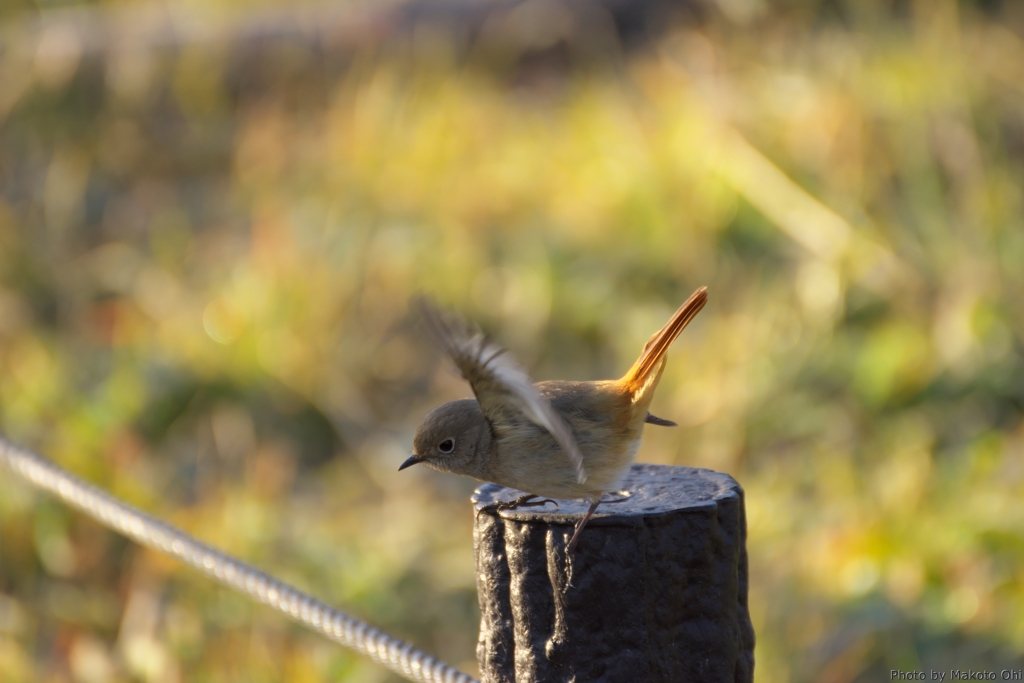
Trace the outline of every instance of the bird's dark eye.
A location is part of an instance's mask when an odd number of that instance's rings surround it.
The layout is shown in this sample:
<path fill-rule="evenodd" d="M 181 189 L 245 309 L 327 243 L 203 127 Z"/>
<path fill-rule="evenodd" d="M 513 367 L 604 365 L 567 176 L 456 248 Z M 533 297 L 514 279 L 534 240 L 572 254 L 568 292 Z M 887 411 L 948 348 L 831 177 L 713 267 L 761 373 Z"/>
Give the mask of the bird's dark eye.
<path fill-rule="evenodd" d="M 439 450 L 444 453 L 451 453 L 454 449 L 455 444 L 453 439 L 449 438 L 441 442 L 438 446 Z"/>

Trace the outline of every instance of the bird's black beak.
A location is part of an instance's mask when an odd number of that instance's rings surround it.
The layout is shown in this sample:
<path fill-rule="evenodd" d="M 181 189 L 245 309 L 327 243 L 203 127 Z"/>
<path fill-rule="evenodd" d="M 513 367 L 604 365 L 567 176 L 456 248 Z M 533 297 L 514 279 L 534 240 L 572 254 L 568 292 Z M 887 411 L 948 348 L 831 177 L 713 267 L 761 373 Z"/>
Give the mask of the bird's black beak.
<path fill-rule="evenodd" d="M 425 459 L 417 454 L 413 454 L 402 463 L 398 469 L 400 471 L 421 462 Z"/>

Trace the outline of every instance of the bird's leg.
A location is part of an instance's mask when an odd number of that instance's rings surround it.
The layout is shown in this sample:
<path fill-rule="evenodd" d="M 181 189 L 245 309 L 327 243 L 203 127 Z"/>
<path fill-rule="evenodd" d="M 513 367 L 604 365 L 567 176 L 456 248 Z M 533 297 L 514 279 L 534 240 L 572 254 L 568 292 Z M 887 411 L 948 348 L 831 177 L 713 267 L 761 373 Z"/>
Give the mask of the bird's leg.
<path fill-rule="evenodd" d="M 576 526 L 573 534 L 566 547 L 566 555 L 568 556 L 572 554 L 582 530 L 593 515 L 601 500 L 601 496 L 598 496 L 593 499 L 590 507 L 584 516 Z"/>
<path fill-rule="evenodd" d="M 547 498 L 539 500 L 532 500 L 539 497 L 534 494 L 526 494 L 514 500 L 494 503 L 481 507 L 477 512 L 477 518 L 482 513 L 499 513 L 504 510 L 509 510 L 524 507 L 541 506 L 550 502 L 558 506 L 557 501 Z"/>

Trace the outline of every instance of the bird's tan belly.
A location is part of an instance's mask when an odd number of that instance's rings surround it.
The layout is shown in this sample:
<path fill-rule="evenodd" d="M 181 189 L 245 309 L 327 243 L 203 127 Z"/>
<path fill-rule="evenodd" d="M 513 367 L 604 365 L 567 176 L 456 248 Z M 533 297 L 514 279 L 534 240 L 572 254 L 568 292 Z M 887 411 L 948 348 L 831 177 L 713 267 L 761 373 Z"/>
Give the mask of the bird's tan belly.
<path fill-rule="evenodd" d="M 541 496 L 566 499 L 590 497 L 621 488 L 621 482 L 639 447 L 641 434 L 614 437 L 603 433 L 608 427 L 604 425 L 589 425 L 588 429 L 580 430 L 573 424 L 577 440 L 583 456 L 587 479 L 581 484 L 569 459 L 550 434 L 533 424 L 509 430 L 500 436 L 501 450 L 493 454 L 485 472 L 486 480 Z M 608 446 L 616 443 L 617 448 Z"/>

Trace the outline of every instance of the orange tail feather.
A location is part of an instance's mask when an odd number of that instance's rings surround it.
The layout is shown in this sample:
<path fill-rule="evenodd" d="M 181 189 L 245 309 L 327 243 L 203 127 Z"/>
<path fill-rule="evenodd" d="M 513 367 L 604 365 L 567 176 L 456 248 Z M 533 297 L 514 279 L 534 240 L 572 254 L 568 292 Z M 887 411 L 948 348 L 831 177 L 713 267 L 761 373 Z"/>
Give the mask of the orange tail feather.
<path fill-rule="evenodd" d="M 618 382 L 636 401 L 653 380 L 657 378 L 663 357 L 675 339 L 704 306 L 707 300 L 707 287 L 700 287 L 679 308 L 665 326 L 654 335 L 646 344 L 641 355 L 625 375 Z"/>

